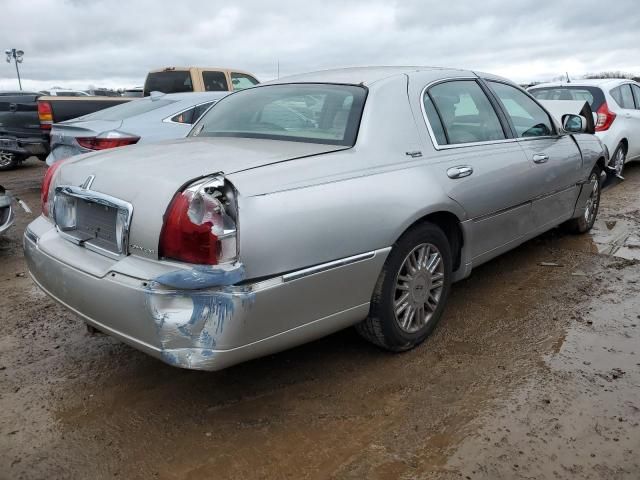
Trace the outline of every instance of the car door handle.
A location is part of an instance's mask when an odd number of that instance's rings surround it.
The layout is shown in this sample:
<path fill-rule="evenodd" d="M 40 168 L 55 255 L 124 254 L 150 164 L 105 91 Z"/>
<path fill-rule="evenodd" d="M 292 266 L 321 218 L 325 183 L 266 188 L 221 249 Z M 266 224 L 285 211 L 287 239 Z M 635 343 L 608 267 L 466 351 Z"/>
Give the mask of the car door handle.
<path fill-rule="evenodd" d="M 10 113 L 11 112 L 16 112 L 17 110 L 17 104 L 13 103 L 12 102 L 9 106 Z"/>
<path fill-rule="evenodd" d="M 539 164 L 545 163 L 549 160 L 549 156 L 545 154 L 540 153 L 538 154 L 534 154 L 533 157 L 533 162 Z"/>
<path fill-rule="evenodd" d="M 453 179 L 457 179 L 462 178 L 469 176 L 473 173 L 473 168 L 470 166 L 455 166 L 457 167 L 452 167 L 447 170 L 447 174 L 449 178 Z"/>

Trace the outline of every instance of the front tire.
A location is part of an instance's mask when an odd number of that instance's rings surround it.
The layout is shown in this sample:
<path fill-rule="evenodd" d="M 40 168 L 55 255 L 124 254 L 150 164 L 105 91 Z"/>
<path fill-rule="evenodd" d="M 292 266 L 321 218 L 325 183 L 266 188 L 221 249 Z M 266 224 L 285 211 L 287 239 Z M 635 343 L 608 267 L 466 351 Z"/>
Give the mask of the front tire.
<path fill-rule="evenodd" d="M 435 327 L 441 317 L 451 288 L 452 268 L 452 257 L 451 248 L 446 236 L 440 228 L 430 223 L 423 223 L 406 232 L 394 245 L 387 259 L 374 289 L 368 318 L 356 326 L 357 331 L 366 339 L 379 347 L 396 352 L 408 350 L 423 342 Z"/>
<path fill-rule="evenodd" d="M 14 169 L 20 162 L 19 157 L 15 154 L 11 152 L 4 151 L 0 151 L 0 171 L 4 171 Z"/>
<path fill-rule="evenodd" d="M 591 190 L 589 198 L 586 205 L 584 214 L 577 218 L 570 220 L 568 226 L 571 231 L 578 234 L 586 233 L 593 227 L 599 210 L 601 193 L 600 174 L 600 167 L 595 167 L 592 171 L 589 177 L 589 183 Z"/>

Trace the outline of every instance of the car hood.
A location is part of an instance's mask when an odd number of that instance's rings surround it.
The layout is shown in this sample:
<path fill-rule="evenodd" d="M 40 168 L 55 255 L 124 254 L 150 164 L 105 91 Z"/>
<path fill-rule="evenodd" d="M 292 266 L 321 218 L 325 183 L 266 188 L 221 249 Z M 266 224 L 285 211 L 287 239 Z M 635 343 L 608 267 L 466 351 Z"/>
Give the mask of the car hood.
<path fill-rule="evenodd" d="M 231 138 L 189 138 L 120 148 L 73 157 L 63 164 L 58 183 L 80 185 L 90 174 L 95 177 L 92 185 L 92 189 L 133 203 L 140 195 L 149 195 L 149 190 L 158 191 L 168 191 L 172 195 L 187 182 L 200 177 L 220 172 L 226 175 L 279 162 L 345 149 L 341 146 L 270 140 Z"/>

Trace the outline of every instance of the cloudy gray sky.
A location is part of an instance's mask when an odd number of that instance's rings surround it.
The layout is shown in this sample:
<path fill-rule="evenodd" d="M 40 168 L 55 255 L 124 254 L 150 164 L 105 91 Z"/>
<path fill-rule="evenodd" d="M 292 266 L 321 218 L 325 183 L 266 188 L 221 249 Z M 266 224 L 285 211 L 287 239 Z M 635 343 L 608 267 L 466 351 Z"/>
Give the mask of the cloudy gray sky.
<path fill-rule="evenodd" d="M 275 78 L 278 59 L 281 76 L 313 70 L 354 65 L 435 65 L 476 69 L 500 74 L 521 82 L 553 78 L 567 71 L 575 77 L 590 71 L 617 70 L 640 74 L 640 7 L 637 0 L 541 0 L 525 2 L 510 0 L 457 1 L 405 0 L 394 1 L 358 0 L 238 0 L 234 2 L 211 0 L 0 0 L 3 23 L 0 33 L 0 48 L 20 48 L 26 52 L 21 69 L 24 88 L 47 88 L 55 85 L 67 88 L 85 88 L 89 85 L 116 87 L 141 85 L 148 70 L 171 65 L 227 66 L 253 71 L 262 81 Z M 16 88 L 14 64 L 0 63 L 0 89 Z"/>

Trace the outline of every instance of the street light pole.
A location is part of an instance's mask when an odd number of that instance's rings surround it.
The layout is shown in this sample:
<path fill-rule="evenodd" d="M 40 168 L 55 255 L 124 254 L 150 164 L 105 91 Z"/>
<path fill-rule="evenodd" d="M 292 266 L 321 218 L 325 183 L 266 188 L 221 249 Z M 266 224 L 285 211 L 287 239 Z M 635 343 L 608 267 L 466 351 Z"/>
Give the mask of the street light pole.
<path fill-rule="evenodd" d="M 22 89 L 18 63 L 22 63 L 23 59 L 24 51 L 13 48 L 9 50 L 5 50 L 5 54 L 7 55 L 6 61 L 10 64 L 12 57 L 14 61 L 18 79 L 20 91 Z"/>

